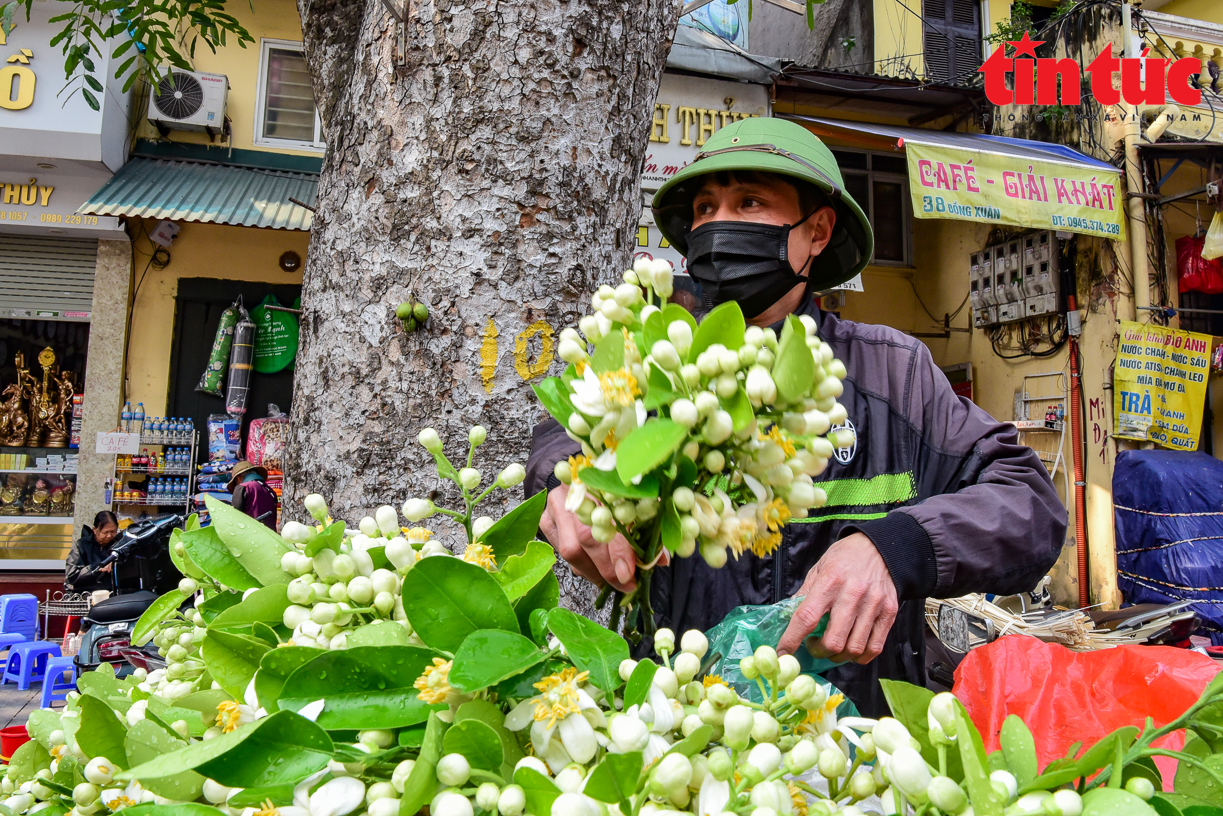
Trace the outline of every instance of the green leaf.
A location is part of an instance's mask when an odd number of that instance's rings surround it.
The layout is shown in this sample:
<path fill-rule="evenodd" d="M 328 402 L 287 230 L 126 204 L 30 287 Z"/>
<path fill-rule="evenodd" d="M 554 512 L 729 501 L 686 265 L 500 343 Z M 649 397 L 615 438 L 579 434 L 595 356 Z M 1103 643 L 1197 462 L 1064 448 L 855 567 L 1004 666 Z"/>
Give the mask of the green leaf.
<path fill-rule="evenodd" d="M 244 789 L 228 797 L 225 803 L 230 807 L 237 809 L 249 807 L 258 809 L 262 808 L 265 801 L 269 801 L 278 806 L 287 806 L 293 803 L 293 785 L 274 786 Z"/>
<path fill-rule="evenodd" d="M 270 626 L 278 626 L 283 624 L 284 613 L 290 604 L 287 594 L 287 585 L 274 585 L 257 590 L 238 603 L 224 610 L 209 624 L 209 628 L 230 628 L 244 626 L 260 621 Z"/>
<path fill-rule="evenodd" d="M 51 733 L 61 728 L 61 713 L 50 709 L 36 709 L 30 712 L 26 725 L 29 736 L 40 743 L 45 748 L 50 748 L 49 738 Z"/>
<path fill-rule="evenodd" d="M 158 625 L 161 621 L 170 619 L 187 600 L 176 588 L 166 593 L 155 601 L 141 615 L 132 629 L 132 646 L 144 646 L 157 631 Z"/>
<path fill-rule="evenodd" d="M 471 693 L 477 692 L 522 672 L 545 659 L 548 653 L 520 634 L 497 630 L 480 630 L 468 636 L 455 654 L 449 677 L 451 686 L 460 691 Z"/>
<path fill-rule="evenodd" d="M 37 772 L 50 767 L 51 758 L 47 750 L 38 742 L 32 740 L 22 744 L 16 749 L 9 761 L 9 767 L 7 778 L 19 785 L 34 778 Z"/>
<path fill-rule="evenodd" d="M 1039 775 L 1038 759 L 1033 736 L 1021 718 L 1015 715 L 1010 715 L 1004 720 L 1000 733 L 1000 747 L 1006 761 L 1007 768 L 1016 778 L 1019 788 L 1027 785 Z"/>
<path fill-rule="evenodd" d="M 1141 729 L 1134 726 L 1127 726 L 1117 729 L 1104 737 L 1077 759 L 1077 772 L 1080 777 L 1089 778 L 1102 768 L 1114 762 L 1116 746 L 1119 740 L 1123 751 L 1128 749 L 1135 741 Z"/>
<path fill-rule="evenodd" d="M 448 727 L 434 712 L 429 718 L 416 763 L 405 784 L 400 809 L 400 814 L 416 814 L 434 795 L 437 783 L 435 772 L 436 764 L 442 755 L 444 735 Z"/>
<path fill-rule="evenodd" d="M 643 355 L 650 354 L 653 346 L 656 342 L 669 339 L 666 326 L 667 322 L 661 311 L 652 312 L 643 325 L 642 334 L 644 343 L 641 349 Z"/>
<path fill-rule="evenodd" d="M 668 552 L 673 553 L 677 551 L 682 543 L 682 533 L 680 521 L 677 509 L 672 501 L 667 501 L 663 507 L 661 522 L 661 542 Z"/>
<path fill-rule="evenodd" d="M 1038 790 L 1053 790 L 1069 783 L 1078 778 L 1077 762 L 1072 759 L 1059 759 L 1051 762 L 1046 766 L 1042 774 L 1026 785 L 1019 788 L 1019 795 Z"/>
<path fill-rule="evenodd" d="M 504 757 L 500 772 L 504 779 L 512 778 L 514 767 L 524 755 L 515 735 L 508 731 L 504 726 L 505 715 L 499 707 L 488 701 L 476 699 L 461 705 L 455 713 L 455 724 L 471 719 L 482 722 L 493 730 L 500 739 Z"/>
<path fill-rule="evenodd" d="M 1183 812 L 1175 805 L 1168 800 L 1157 794 L 1148 802 L 1149 806 L 1160 816 L 1183 816 Z M 1160 789 L 1157 785 L 1156 790 Z"/>
<path fill-rule="evenodd" d="M 642 660 L 636 665 L 627 682 L 623 698 L 625 709 L 635 705 L 639 705 L 645 702 L 655 674 L 659 666 L 651 660 Z"/>
<path fill-rule="evenodd" d="M 296 711 L 311 702 L 323 699 L 326 706 L 316 720 L 319 726 L 329 730 L 398 728 L 424 722 L 435 708 L 420 700 L 413 684 L 436 655 L 432 650 L 410 646 L 385 646 L 381 647 L 359 647 L 327 652 L 294 671 L 287 679 L 278 703 L 282 710 Z"/>
<path fill-rule="evenodd" d="M 583 792 L 594 799 L 610 804 L 626 803 L 635 791 L 642 769 L 642 755 L 639 751 L 623 754 L 607 754 L 601 762 L 591 772 L 584 785 Z M 622 806 L 621 812 L 631 809 Z M 642 661 L 642 663 L 651 663 L 651 661 Z"/>
<path fill-rule="evenodd" d="M 536 537 L 547 500 L 547 491 L 541 491 L 520 504 L 493 524 L 480 539 L 492 549 L 499 565 L 511 556 L 521 554 Z"/>
<path fill-rule="evenodd" d="M 515 614 L 519 623 L 519 631 L 535 636 L 530 622 L 532 614 L 537 611 L 546 613 L 559 605 L 559 583 L 554 572 L 543 577 L 537 584 L 514 604 Z"/>
<path fill-rule="evenodd" d="M 268 644 L 249 635 L 209 629 L 201 647 L 201 653 L 209 671 L 216 682 L 236 699 L 242 700 L 247 686 L 253 678 L 263 656 L 270 648 Z"/>
<path fill-rule="evenodd" d="M 346 527 L 344 520 L 335 521 L 314 538 L 307 543 L 303 551 L 306 556 L 312 557 L 323 549 L 330 549 L 338 553 L 343 540 Z"/>
<path fill-rule="evenodd" d="M 956 715 L 956 743 L 959 749 L 966 787 L 975 812 L 981 816 L 1003 816 L 1003 803 L 999 801 L 993 789 L 987 768 L 987 760 L 982 738 L 962 705 L 956 701 L 954 706 Z"/>
<path fill-rule="evenodd" d="M 177 545 L 182 543 L 181 538 L 185 531 L 191 531 L 199 529 L 196 513 L 189 517 L 183 529 L 176 528 L 172 529 L 168 545 L 168 553 L 175 566 L 182 574 L 199 580 L 206 577 L 205 572 L 195 564 L 187 553 L 185 547 L 181 556 L 177 551 Z M 191 526 L 193 518 L 195 521 L 194 526 Z"/>
<path fill-rule="evenodd" d="M 614 330 L 596 342 L 595 350 L 590 359 L 589 364 L 594 373 L 599 374 L 624 368 L 624 335 L 618 331 Z"/>
<path fill-rule="evenodd" d="M 568 418 L 575 410 L 573 406 L 565 383 L 558 377 L 550 377 L 537 384 L 533 384 L 532 388 L 538 400 L 553 418 L 563 426 L 567 426 Z"/>
<path fill-rule="evenodd" d="M 281 537 L 266 526 L 230 506 L 206 494 L 205 502 L 210 514 L 212 528 L 216 528 L 218 536 L 235 559 L 262 585 L 287 584 L 292 577 L 282 569 L 280 564 L 283 554 L 293 551 Z"/>
<path fill-rule="evenodd" d="M 1142 799 L 1124 790 L 1108 788 L 1097 788 L 1086 793 L 1083 797 L 1083 805 L 1082 816 L 1136 816 L 1157 816 L 1156 811 Z"/>
<path fill-rule="evenodd" d="M 711 345 L 720 344 L 731 350 L 737 350 L 743 345 L 746 326 L 739 304 L 731 300 L 716 307 L 704 317 L 695 331 L 693 340 L 688 356 L 688 361 L 692 362 Z"/>
<path fill-rule="evenodd" d="M 89 694 L 120 713 L 125 713 L 132 706 L 132 701 L 127 692 L 128 687 L 114 676 L 114 667 L 109 664 L 101 664 L 97 670 L 81 674 L 77 681 L 77 689 L 82 694 Z"/>
<path fill-rule="evenodd" d="M 81 724 L 76 736 L 78 748 L 90 759 L 101 756 L 106 758 L 119 767 L 123 767 L 127 764 L 125 745 L 126 723 L 120 720 L 118 714 L 101 700 L 90 694 L 82 694 L 78 701 Z"/>
<path fill-rule="evenodd" d="M 500 738 L 490 726 L 476 719 L 468 719 L 455 723 L 446 733 L 443 740 L 443 754 L 459 753 L 467 759 L 471 767 L 498 772 L 504 760 L 504 753 Z"/>
<path fill-rule="evenodd" d="M 616 470 L 622 481 L 627 483 L 637 476 L 647 473 L 670 459 L 688 436 L 688 429 L 678 423 L 668 419 L 653 418 L 646 421 L 644 425 L 631 433 L 621 442 L 616 452 Z"/>
<path fill-rule="evenodd" d="M 137 722 L 127 733 L 125 744 L 129 768 L 152 760 L 162 755 L 171 753 L 183 747 L 185 743 L 148 719 Z M 189 801 L 200 796 L 205 778 L 193 771 L 187 770 L 182 772 L 161 777 L 142 777 L 140 781 L 142 786 L 154 793 L 168 798 Z"/>
<path fill-rule="evenodd" d="M 279 710 L 278 699 L 283 691 L 286 680 L 297 669 L 324 654 L 325 650 L 310 647 L 294 646 L 287 646 L 269 650 L 262 656 L 255 678 L 255 692 L 260 705 L 270 712 Z M 352 642 L 351 634 L 348 641 Z"/>
<path fill-rule="evenodd" d="M 214 806 L 195 803 L 179 803 L 162 805 L 147 803 L 122 809 L 123 816 L 215 816 L 219 812 Z"/>
<path fill-rule="evenodd" d="M 713 730 L 711 725 L 703 724 L 695 729 L 686 737 L 672 746 L 666 753 L 678 753 L 688 757 L 691 757 L 700 752 L 707 746 L 712 736 Z"/>
<path fill-rule="evenodd" d="M 521 767 L 514 772 L 513 781 L 524 790 L 526 801 L 526 812 L 533 814 L 551 814 L 552 803 L 560 796 L 561 791 L 549 778 L 528 767 Z"/>
<path fill-rule="evenodd" d="M 224 545 L 214 527 L 210 526 L 181 534 L 181 539 L 192 562 L 211 579 L 225 586 L 240 592 L 261 586 L 259 582 L 243 567 Z"/>
<path fill-rule="evenodd" d="M 171 753 L 160 756 L 118 775 L 121 780 L 158 778 L 193 770 L 226 786 L 247 788 L 291 784 L 326 766 L 334 750 L 331 740 L 320 726 L 292 712 L 280 711 L 265 718 L 207 741 L 196 742 Z"/>
<path fill-rule="evenodd" d="M 223 611 L 241 602 L 243 593 L 228 591 L 216 594 L 196 606 L 196 610 L 199 611 L 204 620 L 206 625 L 212 622 Z"/>
<path fill-rule="evenodd" d="M 1150 780 L 1157 792 L 1162 790 L 1162 776 L 1153 760 L 1148 757 L 1139 757 L 1125 766 L 1123 773 L 1123 785 L 1133 778 L 1140 777 Z"/>
<path fill-rule="evenodd" d="M 787 317 L 778 344 L 777 354 L 771 373 L 777 388 L 778 401 L 789 403 L 798 401 L 812 390 L 815 363 L 811 351 L 806 344 L 806 332 L 802 322 L 792 315 Z"/>
<path fill-rule="evenodd" d="M 602 471 L 592 467 L 585 467 L 578 472 L 578 479 L 589 487 L 602 492 L 617 496 L 636 499 L 658 497 L 658 479 L 648 474 L 642 477 L 640 484 L 635 485 L 630 482 L 622 481 L 615 471 Z"/>
<path fill-rule="evenodd" d="M 100 111 L 100 103 L 96 96 L 88 89 L 82 87 L 81 92 L 89 107 L 95 111 Z"/>
<path fill-rule="evenodd" d="M 480 629 L 502 629 L 508 631 L 519 631 L 518 621 L 509 600 L 495 579 L 484 569 L 456 558 L 426 558 L 419 562 L 405 576 L 402 589 L 404 610 L 413 629 L 423 642 L 432 648 L 449 652 L 455 652 L 469 634 Z"/>
<path fill-rule="evenodd" d="M 910 733 L 920 744 L 920 752 L 926 762 L 938 768 L 938 752 L 929 739 L 929 733 L 927 713 L 930 701 L 934 696 L 933 692 L 925 688 L 899 681 L 883 679 L 880 682 L 893 717 L 906 726 Z M 950 749 L 947 753 L 948 774 L 951 778 L 960 779 L 963 775 L 962 766 L 957 751 Z"/>
<path fill-rule="evenodd" d="M 406 630 L 398 623 L 383 620 L 364 625 L 352 631 L 347 634 L 347 647 L 351 648 L 359 646 L 404 646 L 409 645 L 409 636 Z"/>
<path fill-rule="evenodd" d="M 511 556 L 504 561 L 499 571 L 493 574 L 512 603 L 531 590 L 545 575 L 550 573 L 556 561 L 555 553 L 550 545 L 538 541 L 532 541 L 527 544 L 527 548 L 522 554 Z"/>
<path fill-rule="evenodd" d="M 548 627 L 564 647 L 569 658 L 579 670 L 590 672 L 590 683 L 608 693 L 613 692 L 621 683 L 618 672 L 620 663 L 629 657 L 627 643 L 618 635 L 597 624 L 566 609 L 558 607 L 548 614 Z"/>
<path fill-rule="evenodd" d="M 674 385 L 665 373 L 656 365 L 650 364 L 647 379 L 647 392 L 643 400 L 644 407 L 648 410 L 654 410 L 673 402 L 681 395 L 675 391 Z"/>
<path fill-rule="evenodd" d="M 1175 779 L 1174 789 L 1176 793 L 1198 798 L 1207 803 L 1219 802 L 1223 785 L 1211 776 L 1210 771 L 1223 778 L 1223 754 L 1212 754 L 1199 759 L 1206 765 L 1206 770 L 1182 759 L 1178 764 Z"/>

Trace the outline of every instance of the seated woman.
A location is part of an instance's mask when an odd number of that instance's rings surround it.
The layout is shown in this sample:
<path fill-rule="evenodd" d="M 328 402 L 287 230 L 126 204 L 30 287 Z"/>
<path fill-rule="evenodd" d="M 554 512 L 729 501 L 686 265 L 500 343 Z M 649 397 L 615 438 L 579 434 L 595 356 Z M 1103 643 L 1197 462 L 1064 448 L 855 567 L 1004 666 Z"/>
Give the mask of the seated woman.
<path fill-rule="evenodd" d="M 92 528 L 84 526 L 80 537 L 75 543 L 66 561 L 65 570 L 65 589 L 72 592 L 84 593 L 100 590 L 111 590 L 114 586 L 113 575 L 114 563 L 108 563 L 102 566 L 119 531 L 117 516 L 112 511 L 102 511 L 96 514 Z"/>

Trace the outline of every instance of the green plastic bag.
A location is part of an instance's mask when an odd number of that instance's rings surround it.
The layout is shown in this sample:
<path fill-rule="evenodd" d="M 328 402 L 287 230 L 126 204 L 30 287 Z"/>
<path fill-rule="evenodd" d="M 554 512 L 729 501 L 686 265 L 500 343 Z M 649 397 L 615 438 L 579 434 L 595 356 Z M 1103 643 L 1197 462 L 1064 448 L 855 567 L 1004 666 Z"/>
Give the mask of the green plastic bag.
<path fill-rule="evenodd" d="M 241 297 L 237 302 L 224 310 L 221 315 L 210 354 L 208 364 L 195 390 L 204 393 L 219 397 L 223 396 L 222 382 L 229 359 L 235 328 L 239 316 L 238 312 L 241 307 Z"/>
<path fill-rule="evenodd" d="M 720 658 L 713 664 L 707 673 L 719 676 L 741 696 L 756 702 L 764 702 L 759 683 L 745 679 L 738 666 L 741 660 L 752 655 L 759 646 L 766 645 L 776 647 L 804 596 L 796 596 L 776 604 L 756 606 L 750 605 L 736 607 L 721 622 L 706 633 L 709 644 L 708 655 L 721 654 Z M 794 656 L 798 659 L 802 673 L 811 675 L 832 695 L 842 692 L 818 675 L 838 665 L 833 661 L 812 656 L 806 648 L 799 648 Z M 838 717 L 858 716 L 858 709 L 846 696 L 837 711 Z M 810 637 L 817 637 L 823 633 L 828 623 L 826 614 Z"/>

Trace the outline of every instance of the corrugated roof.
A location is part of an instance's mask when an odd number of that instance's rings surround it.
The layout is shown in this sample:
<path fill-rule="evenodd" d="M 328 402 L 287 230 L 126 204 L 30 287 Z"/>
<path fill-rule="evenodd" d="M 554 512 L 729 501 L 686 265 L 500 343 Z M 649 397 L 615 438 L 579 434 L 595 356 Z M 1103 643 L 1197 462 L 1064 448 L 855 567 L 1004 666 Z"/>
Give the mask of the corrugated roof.
<path fill-rule="evenodd" d="M 309 231 L 313 214 L 310 210 L 292 203 L 290 197 L 313 207 L 316 201 L 318 176 L 311 173 L 271 170 L 197 162 L 134 157 L 77 211 L 83 214 L 143 217 L 168 220 Z"/>

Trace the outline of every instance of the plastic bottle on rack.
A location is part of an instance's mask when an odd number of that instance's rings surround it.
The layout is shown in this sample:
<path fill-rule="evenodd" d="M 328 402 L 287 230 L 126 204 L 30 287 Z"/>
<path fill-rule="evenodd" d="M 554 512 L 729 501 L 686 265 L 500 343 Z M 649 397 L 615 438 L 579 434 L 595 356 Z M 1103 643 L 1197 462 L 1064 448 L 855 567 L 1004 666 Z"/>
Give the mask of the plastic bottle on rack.
<path fill-rule="evenodd" d="M 132 414 L 130 402 L 125 402 L 120 417 L 120 431 L 124 433 L 130 432 L 132 421 Z"/>
<path fill-rule="evenodd" d="M 132 432 L 138 435 L 142 433 L 145 419 L 145 412 L 143 403 L 138 403 L 137 407 L 133 414 L 132 420 L 133 426 Z"/>
<path fill-rule="evenodd" d="M 186 440 L 184 440 L 186 444 L 190 445 L 194 439 L 195 433 L 194 423 L 193 418 L 187 418 L 187 430 L 188 434 Z"/>

